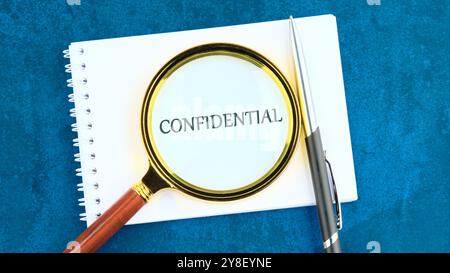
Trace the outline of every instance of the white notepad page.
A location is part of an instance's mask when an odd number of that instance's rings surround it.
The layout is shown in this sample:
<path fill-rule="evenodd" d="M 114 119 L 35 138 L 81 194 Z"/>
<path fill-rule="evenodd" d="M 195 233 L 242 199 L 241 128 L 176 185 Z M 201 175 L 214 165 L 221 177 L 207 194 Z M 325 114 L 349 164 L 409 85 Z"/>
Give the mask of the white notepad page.
<path fill-rule="evenodd" d="M 104 212 L 134 183 L 140 180 L 148 169 L 148 161 L 140 130 L 140 112 L 143 98 L 149 83 L 160 67 L 180 52 L 197 45 L 214 42 L 225 42 L 238 44 L 255 50 L 267 57 L 279 67 L 291 83 L 295 82 L 288 19 L 270 22 L 150 35 L 72 43 L 69 48 L 74 88 L 75 104 L 81 162 L 82 184 L 88 226 L 96 219 L 96 214 Z M 332 14 L 295 19 L 304 48 L 312 92 L 327 158 L 331 161 L 340 199 L 345 202 L 357 200 L 357 193 L 340 58 L 336 21 Z M 301 135 L 295 153 L 284 172 L 266 189 L 245 199 L 223 203 L 199 200 L 172 189 L 165 189 L 155 194 L 147 205 L 132 218 L 128 224 L 160 221 L 312 205 L 315 201 L 303 135 Z M 90 114 L 85 113 L 87 108 L 91 110 Z M 95 152 L 95 159 L 90 157 Z"/>

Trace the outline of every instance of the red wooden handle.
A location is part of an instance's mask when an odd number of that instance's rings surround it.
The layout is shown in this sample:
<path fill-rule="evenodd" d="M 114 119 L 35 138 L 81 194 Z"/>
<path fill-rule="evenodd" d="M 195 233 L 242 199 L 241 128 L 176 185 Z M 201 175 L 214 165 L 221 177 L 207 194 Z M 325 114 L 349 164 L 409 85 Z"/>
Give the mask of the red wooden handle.
<path fill-rule="evenodd" d="M 141 196 L 137 194 L 135 190 L 130 189 L 101 216 L 82 233 L 78 237 L 73 244 L 70 244 L 73 249 L 66 249 L 63 253 L 87 253 L 94 252 L 99 248 L 113 235 L 122 227 L 127 223 L 129 219 L 139 211 L 146 202 Z"/>

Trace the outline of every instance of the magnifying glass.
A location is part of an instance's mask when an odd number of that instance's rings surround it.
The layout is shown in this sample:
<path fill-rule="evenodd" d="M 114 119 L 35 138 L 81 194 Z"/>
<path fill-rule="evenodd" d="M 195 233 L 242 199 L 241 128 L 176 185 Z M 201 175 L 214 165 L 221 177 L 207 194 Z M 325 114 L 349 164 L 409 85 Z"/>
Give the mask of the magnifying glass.
<path fill-rule="evenodd" d="M 300 129 L 300 120 L 297 102 L 290 85 L 280 70 L 264 56 L 248 48 L 239 45 L 223 43 L 213 43 L 193 47 L 175 56 L 160 69 L 151 81 L 144 98 L 141 113 L 141 130 L 149 161 L 149 169 L 142 179 L 131 188 L 76 239 L 76 252 L 93 252 L 101 246 L 127 222 L 154 194 L 163 189 L 174 189 L 197 198 L 213 201 L 230 201 L 248 197 L 267 187 L 285 168 L 294 151 Z M 66 249 L 65 252 L 73 252 L 75 249 Z"/>

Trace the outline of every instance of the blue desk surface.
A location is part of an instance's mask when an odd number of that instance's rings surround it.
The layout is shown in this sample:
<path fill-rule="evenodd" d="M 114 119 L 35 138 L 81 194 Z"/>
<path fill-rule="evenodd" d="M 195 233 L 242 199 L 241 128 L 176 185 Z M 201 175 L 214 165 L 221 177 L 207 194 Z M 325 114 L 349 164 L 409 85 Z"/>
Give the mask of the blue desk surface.
<path fill-rule="evenodd" d="M 77 150 L 70 144 L 74 135 L 70 130 L 69 104 L 67 100 L 68 88 L 64 85 L 68 76 L 62 68 L 66 62 L 60 52 L 73 41 L 136 35 L 285 19 L 291 14 L 299 17 L 331 13 L 337 16 L 347 102 L 359 196 L 358 202 L 344 204 L 344 228 L 341 234 L 343 249 L 350 252 L 367 252 L 368 241 L 379 241 L 382 252 L 450 252 L 450 146 L 449 37 L 450 5 L 448 1 L 395 1 L 381 0 L 381 5 L 368 5 L 366 0 L 350 1 L 160 1 L 80 0 L 81 5 L 70 6 L 64 1 L 28 1 L 0 1 L 0 119 L 1 123 L 0 140 L 0 252 L 59 252 L 85 228 L 77 216 L 82 210 L 75 201 L 80 197 L 75 185 L 80 181 L 74 175 L 75 164 L 72 155 Z M 126 227 L 100 250 L 106 252 L 307 252 L 320 251 L 320 237 L 315 208 L 309 207 L 138 225 Z"/>

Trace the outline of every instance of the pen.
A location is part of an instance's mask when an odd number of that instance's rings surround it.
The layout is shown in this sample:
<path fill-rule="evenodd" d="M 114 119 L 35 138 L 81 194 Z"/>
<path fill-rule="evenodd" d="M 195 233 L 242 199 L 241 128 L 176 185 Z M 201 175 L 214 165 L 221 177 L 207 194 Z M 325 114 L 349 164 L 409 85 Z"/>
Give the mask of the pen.
<path fill-rule="evenodd" d="M 323 248 L 326 253 L 340 253 L 341 249 L 338 231 L 341 227 L 341 219 L 340 204 L 337 197 L 336 188 L 330 165 L 326 158 L 322 145 L 319 127 L 316 119 L 305 59 L 302 44 L 292 16 L 288 19 L 290 23 L 291 43 L 294 60 L 296 77 L 296 85 L 300 102 L 300 107 L 304 132 L 306 137 L 306 144 L 315 197 L 323 242 Z M 329 178 L 329 172 L 331 175 L 336 205 L 336 217 L 333 209 L 333 202 Z"/>

